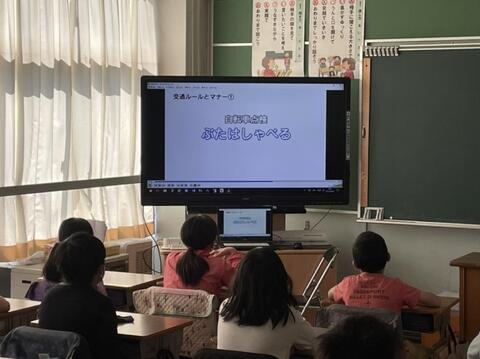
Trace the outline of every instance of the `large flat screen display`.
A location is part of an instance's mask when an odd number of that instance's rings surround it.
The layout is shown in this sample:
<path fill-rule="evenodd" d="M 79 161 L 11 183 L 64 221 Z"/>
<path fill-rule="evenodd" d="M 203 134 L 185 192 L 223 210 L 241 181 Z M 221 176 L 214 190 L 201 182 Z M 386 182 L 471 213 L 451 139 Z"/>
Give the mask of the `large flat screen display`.
<path fill-rule="evenodd" d="M 141 177 L 142 205 L 178 205 L 201 206 L 243 205 L 300 206 L 307 204 L 344 204 L 348 202 L 348 137 L 350 102 L 350 83 L 348 79 L 337 78 L 166 77 L 158 76 L 142 77 L 141 102 L 142 130 L 141 161 Z"/>

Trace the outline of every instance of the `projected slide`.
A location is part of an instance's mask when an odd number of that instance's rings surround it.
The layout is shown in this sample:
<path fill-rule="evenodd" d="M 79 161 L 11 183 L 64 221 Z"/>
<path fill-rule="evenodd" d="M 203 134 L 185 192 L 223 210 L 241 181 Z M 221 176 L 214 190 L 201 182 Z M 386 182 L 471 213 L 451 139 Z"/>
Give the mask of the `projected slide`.
<path fill-rule="evenodd" d="M 217 83 L 205 84 L 190 84 L 183 85 L 165 86 L 165 146 L 165 181 L 189 181 L 212 182 L 231 186 L 258 187 L 285 187 L 314 186 L 326 178 L 326 90 L 340 90 L 339 84 L 297 84 L 284 87 L 273 84 L 221 84 Z"/>

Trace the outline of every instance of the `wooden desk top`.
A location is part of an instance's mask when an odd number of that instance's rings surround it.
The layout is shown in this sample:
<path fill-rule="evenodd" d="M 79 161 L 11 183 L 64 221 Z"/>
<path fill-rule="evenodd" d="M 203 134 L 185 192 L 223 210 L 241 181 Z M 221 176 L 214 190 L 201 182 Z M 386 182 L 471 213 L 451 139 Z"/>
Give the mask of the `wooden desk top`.
<path fill-rule="evenodd" d="M 440 297 L 441 302 L 441 306 L 436 308 L 423 306 L 417 306 L 414 308 L 403 308 L 401 313 L 412 313 L 432 315 L 442 314 L 449 310 L 456 304 L 459 302 L 459 298 L 447 297 Z"/>
<path fill-rule="evenodd" d="M 119 323 L 117 326 L 117 330 L 120 337 L 139 341 L 157 337 L 174 332 L 190 325 L 193 323 L 190 319 L 156 315 L 147 315 L 135 313 L 116 311 L 117 315 L 122 316 L 132 316 L 134 319 L 133 323 Z M 29 323 L 34 327 L 38 327 L 39 323 L 38 319 Z"/>
<path fill-rule="evenodd" d="M 480 252 L 473 252 L 463 256 L 455 259 L 449 262 L 451 266 L 465 267 L 480 268 Z"/>
<path fill-rule="evenodd" d="M 137 313 L 121 312 L 117 312 L 117 315 L 124 316 L 131 315 L 134 319 L 134 323 L 119 323 L 117 329 L 120 336 L 126 338 L 138 340 L 143 340 L 156 337 L 176 331 L 192 324 L 193 322 L 189 319 L 174 317 L 154 315 L 146 315 Z"/>
<path fill-rule="evenodd" d="M 123 272 L 106 271 L 103 280 L 104 284 L 107 289 L 125 289 L 134 290 L 138 288 L 143 288 L 147 285 L 154 285 L 163 279 L 163 276 L 157 275 L 133 273 Z"/>
<path fill-rule="evenodd" d="M 10 304 L 10 309 L 8 312 L 4 313 L 0 313 L 0 320 L 14 315 L 18 315 L 23 313 L 24 312 L 35 310 L 39 307 L 41 302 L 25 299 L 5 298 Z"/>

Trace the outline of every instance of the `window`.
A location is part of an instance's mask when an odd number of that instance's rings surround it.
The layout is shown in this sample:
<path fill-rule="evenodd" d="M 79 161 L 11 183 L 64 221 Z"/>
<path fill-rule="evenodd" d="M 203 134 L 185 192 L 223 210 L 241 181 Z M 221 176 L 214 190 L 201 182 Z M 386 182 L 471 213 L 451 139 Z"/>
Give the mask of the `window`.
<path fill-rule="evenodd" d="M 139 172 L 140 110 L 139 77 L 145 74 L 157 74 L 159 53 L 158 34 L 158 0 L 1 0 L 0 5 L 0 126 L 0 196 L 0 225 L 0 260 L 12 260 L 27 254 L 24 248 L 35 250 L 35 241 L 55 238 L 59 223 L 65 218 L 73 216 L 105 220 L 109 229 L 132 227 L 144 223 L 137 185 Z M 107 184 L 125 184 L 121 186 L 93 188 Z M 152 211 L 146 211 L 147 220 L 151 220 Z"/>

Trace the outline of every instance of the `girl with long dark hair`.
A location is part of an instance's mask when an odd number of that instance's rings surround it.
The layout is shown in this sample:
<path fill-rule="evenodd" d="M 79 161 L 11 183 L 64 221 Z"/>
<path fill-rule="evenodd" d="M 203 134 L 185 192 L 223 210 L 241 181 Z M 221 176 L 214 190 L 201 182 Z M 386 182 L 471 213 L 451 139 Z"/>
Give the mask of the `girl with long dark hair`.
<path fill-rule="evenodd" d="M 58 243 L 56 243 L 51 250 L 42 270 L 43 274 L 43 278 L 32 283 L 25 296 L 27 299 L 42 301 L 48 291 L 62 281 L 62 276 L 58 268 L 58 264 L 56 260 L 56 252 L 60 243 L 64 241 L 73 234 L 81 232 L 93 235 L 93 228 L 87 220 L 82 218 L 71 217 L 61 222 L 58 232 Z M 105 288 L 102 281 L 100 281 L 97 288 L 100 293 L 107 295 Z"/>
<path fill-rule="evenodd" d="M 270 248 L 257 248 L 249 252 L 242 261 L 235 278 L 232 290 L 232 296 L 224 301 L 220 308 L 220 316 L 218 324 L 218 349 L 224 349 L 272 355 L 280 359 L 288 359 L 292 348 L 314 351 L 314 332 L 310 325 L 294 307 L 296 303 L 292 293 L 292 283 L 278 255 Z"/>

